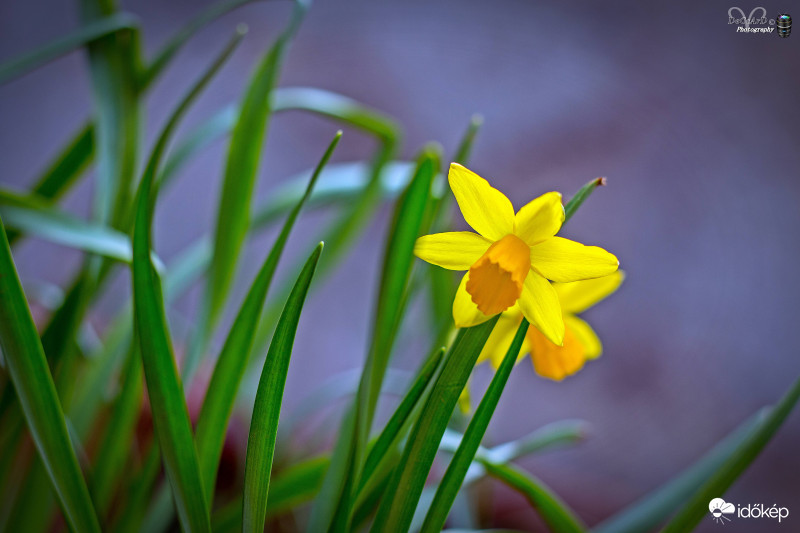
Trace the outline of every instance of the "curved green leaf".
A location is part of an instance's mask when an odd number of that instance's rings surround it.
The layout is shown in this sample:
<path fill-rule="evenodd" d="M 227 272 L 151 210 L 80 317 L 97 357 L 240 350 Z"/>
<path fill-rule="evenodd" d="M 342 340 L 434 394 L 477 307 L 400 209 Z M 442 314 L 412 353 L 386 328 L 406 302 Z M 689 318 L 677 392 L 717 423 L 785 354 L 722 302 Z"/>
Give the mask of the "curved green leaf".
<path fill-rule="evenodd" d="M 606 178 L 598 177 L 586 184 L 564 205 L 565 213 L 564 225 L 570 219 L 582 204 L 594 191 L 597 187 L 606 185 Z"/>
<path fill-rule="evenodd" d="M 161 283 L 149 257 L 152 220 L 157 192 L 153 190 L 153 183 L 165 147 L 175 127 L 192 102 L 232 53 L 243 34 L 239 32 L 182 100 L 165 126 L 153 150 L 142 178 L 137 198 L 133 240 L 133 287 L 135 319 L 154 425 L 167 476 L 171 484 L 181 526 L 187 531 L 210 531 L 209 516 L 192 435 L 192 430 L 181 384 L 177 371 L 165 315 Z"/>
<path fill-rule="evenodd" d="M 323 246 L 321 242 L 308 260 L 300 274 L 287 302 L 278 324 L 264 364 L 255 401 L 248 440 L 245 468 L 242 527 L 242 532 L 263 533 L 266 515 L 271 471 L 282 399 L 294 340 L 302 308 Z"/>
<path fill-rule="evenodd" d="M 522 494 L 539 513 L 542 518 L 553 532 L 584 533 L 586 530 L 576 515 L 548 488 L 538 479 L 510 464 L 500 465 L 485 461 L 481 461 L 489 474 Z"/>
<path fill-rule="evenodd" d="M 0 219 L 0 295 L 0 340 L 6 365 L 16 391 L 17 397 L 40 457 L 43 462 L 61 504 L 70 527 L 77 531 L 100 532 L 99 524 L 68 433 L 63 413 L 41 343 L 22 289 L 6 237 L 4 227 Z"/>

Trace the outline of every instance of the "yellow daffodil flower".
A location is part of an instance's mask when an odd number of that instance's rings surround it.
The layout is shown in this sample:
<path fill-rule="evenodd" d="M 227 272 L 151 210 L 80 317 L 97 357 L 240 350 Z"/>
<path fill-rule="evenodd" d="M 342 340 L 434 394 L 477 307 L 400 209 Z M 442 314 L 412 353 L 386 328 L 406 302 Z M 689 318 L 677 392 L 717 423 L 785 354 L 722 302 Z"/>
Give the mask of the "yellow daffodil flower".
<path fill-rule="evenodd" d="M 448 175 L 449 183 L 466 222 L 477 232 L 451 232 L 422 236 L 416 242 L 414 253 L 421 259 L 447 269 L 467 271 L 459 285 L 453 306 L 453 317 L 457 327 L 470 327 L 481 323 L 515 305 L 519 307 L 523 315 L 553 343 L 563 345 L 565 337 L 565 327 L 557 294 L 549 281 L 569 282 L 606 276 L 618 269 L 618 258 L 601 248 L 582 244 L 556 236 L 564 221 L 565 215 L 560 193 L 549 192 L 533 200 L 516 212 L 509 199 L 484 179 L 457 163 L 452 163 Z"/>
<path fill-rule="evenodd" d="M 559 297 L 566 329 L 563 346 L 558 346 L 546 338 L 535 328 L 529 328 L 519 355 L 520 359 L 530 352 L 535 371 L 543 377 L 558 381 L 579 371 L 587 361 L 599 357 L 602 352 L 601 342 L 589 324 L 575 315 L 582 312 L 605 298 L 616 290 L 624 279 L 623 271 L 618 271 L 610 275 L 596 279 L 567 283 L 554 283 L 553 287 Z M 498 368 L 509 348 L 523 317 L 519 306 L 514 306 L 502 314 L 479 356 L 478 362 L 489 360 L 493 367 Z"/>

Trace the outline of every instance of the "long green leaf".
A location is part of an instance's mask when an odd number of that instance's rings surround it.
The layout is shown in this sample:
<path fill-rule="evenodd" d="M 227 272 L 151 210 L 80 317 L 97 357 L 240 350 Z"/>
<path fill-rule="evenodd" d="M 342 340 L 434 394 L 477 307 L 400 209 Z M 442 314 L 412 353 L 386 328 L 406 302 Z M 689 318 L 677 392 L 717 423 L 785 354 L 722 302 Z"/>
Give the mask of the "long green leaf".
<path fill-rule="evenodd" d="M 265 523 L 269 485 L 282 400 L 293 344 L 302 308 L 323 246 L 321 242 L 308 260 L 297 280 L 280 319 L 263 367 L 253 410 L 247 448 L 245 467 L 242 532 L 263 533 Z"/>
<path fill-rule="evenodd" d="M 166 472 L 171 485 L 181 525 L 187 531 L 210 531 L 209 515 L 192 435 L 192 430 L 181 384 L 178 375 L 166 320 L 160 280 L 152 264 L 149 253 L 153 212 L 157 192 L 153 190 L 153 184 L 163 152 L 174 129 L 192 102 L 232 53 L 243 34 L 239 32 L 182 100 L 166 124 L 153 150 L 142 178 L 138 194 L 133 239 L 134 258 L 133 265 L 133 286 L 135 318 L 154 426 L 161 451 Z"/>
<path fill-rule="evenodd" d="M 40 457 L 44 464 L 71 528 L 77 531 L 101 531 L 68 432 L 53 380 L 17 274 L 3 225 L 0 219 L 0 292 L 3 296 L 0 300 L 0 344 L 19 402 Z"/>
<path fill-rule="evenodd" d="M 246 365 L 264 303 L 275 271 L 293 226 L 305 202 L 310 195 L 320 173 L 330 158 L 341 136 L 340 130 L 331 142 L 311 177 L 305 192 L 287 219 L 280 234 L 253 283 L 228 335 L 213 372 L 197 423 L 195 439 L 202 476 L 206 483 L 206 495 L 210 506 L 213 496 L 217 469 L 228 422 Z"/>
<path fill-rule="evenodd" d="M 764 408 L 739 426 L 699 460 L 683 472 L 652 493 L 592 528 L 593 533 L 635 533 L 654 530 L 691 497 L 706 480 L 710 478 L 757 429 L 769 413 L 769 408 Z"/>
<path fill-rule="evenodd" d="M 664 533 L 676 533 L 693 530 L 708 512 L 708 503 L 712 498 L 721 497 L 758 456 L 766 445 L 778 430 L 800 399 L 800 378 L 798 378 L 778 403 L 747 437 L 705 482 L 682 509 L 667 525 L 663 530 Z"/>
<path fill-rule="evenodd" d="M 570 219 L 582 204 L 594 191 L 597 187 L 606 185 L 606 178 L 599 177 L 585 184 L 565 205 L 565 219 L 564 224 Z"/>
<path fill-rule="evenodd" d="M 503 482 L 523 495 L 539 513 L 552 531 L 559 532 L 584 533 L 586 530 L 577 517 L 557 496 L 538 479 L 510 464 L 498 465 L 484 460 L 483 464 L 490 475 Z"/>
<path fill-rule="evenodd" d="M 139 19 L 130 14 L 124 13 L 117 13 L 107 17 L 87 24 L 69 35 L 53 41 L 39 48 L 0 65 L 0 85 L 57 58 L 109 34 L 124 30 L 132 29 L 139 26 Z"/>
<path fill-rule="evenodd" d="M 360 475 L 368 436 L 390 355 L 391 349 L 404 307 L 404 297 L 413 261 L 413 246 L 419 234 L 430 196 L 431 183 L 439 165 L 438 155 L 434 149 L 425 149 L 419 158 L 414 176 L 405 193 L 397 202 L 384 254 L 382 272 L 369 351 L 353 408 L 352 433 L 342 431 L 339 437 L 349 444 L 337 446 L 345 456 L 334 454 L 333 463 L 339 467 L 331 469 L 309 526 L 310 530 L 322 531 L 330 529 L 336 531 L 347 528 Z M 333 505 L 322 503 L 330 494 Z"/>
<path fill-rule="evenodd" d="M 495 317 L 480 325 L 461 330 L 445 359 L 443 368 L 408 440 L 400 462 L 382 500 L 371 531 L 406 531 L 410 525 L 427 477 L 434 460 L 440 441 L 460 395 L 483 347 L 497 321 Z"/>
<path fill-rule="evenodd" d="M 288 26 L 270 49 L 254 72 L 241 105 L 237 123 L 234 128 L 230 142 L 215 226 L 212 259 L 198 325 L 190 342 L 183 373 L 187 379 L 191 379 L 221 313 L 235 273 L 238 260 L 247 232 L 250 218 L 251 204 L 263 143 L 272 109 L 273 92 L 288 44 L 304 14 L 304 10 L 297 3 Z"/>
<path fill-rule="evenodd" d="M 100 255 L 119 261 L 130 263 L 132 255 L 130 241 L 126 235 L 118 231 L 102 225 L 90 222 L 86 222 L 50 208 L 32 209 L 5 205 L 0 208 L 0 213 L 7 222 L 8 226 L 29 235 L 34 235 L 50 242 L 83 251 Z"/>
<path fill-rule="evenodd" d="M 276 475 L 270 482 L 270 488 L 267 500 L 267 519 L 281 515 L 298 506 L 311 500 L 318 492 L 330 463 L 330 457 L 326 455 L 319 455 L 290 466 Z M 242 497 L 232 501 L 221 508 L 212 515 L 212 528 L 215 533 L 224 533 L 242 530 Z"/>
<path fill-rule="evenodd" d="M 463 438 L 444 475 L 421 529 L 422 533 L 427 533 L 441 531 L 466 475 L 488 427 L 509 377 L 517 359 L 529 325 L 528 321 L 523 319 L 501 364 L 498 368 L 465 433 Z"/>

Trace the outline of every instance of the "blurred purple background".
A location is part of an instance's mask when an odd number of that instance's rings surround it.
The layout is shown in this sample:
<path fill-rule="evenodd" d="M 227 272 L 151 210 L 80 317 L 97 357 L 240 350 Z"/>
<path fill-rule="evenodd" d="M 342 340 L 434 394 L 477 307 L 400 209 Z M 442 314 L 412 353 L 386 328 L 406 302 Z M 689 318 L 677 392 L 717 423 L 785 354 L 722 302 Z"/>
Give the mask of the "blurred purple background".
<path fill-rule="evenodd" d="M 514 371 L 489 432 L 492 442 L 515 439 L 546 423 L 566 418 L 581 418 L 592 424 L 592 436 L 582 445 L 522 462 L 552 487 L 591 525 L 648 492 L 687 466 L 762 405 L 775 402 L 800 372 L 798 349 L 800 157 L 800 30 L 789 38 L 737 33 L 727 20 L 731 1 L 667 6 L 600 6 L 588 2 L 549 7 L 514 1 L 478 2 L 459 1 L 386 3 L 319 1 L 314 5 L 288 55 L 280 85 L 318 87 L 343 93 L 397 118 L 406 132 L 402 155 L 410 159 L 424 142 L 438 140 L 450 155 L 474 111 L 485 117 L 469 166 L 509 195 L 517 208 L 544 191 L 560 190 L 568 197 L 591 177 L 606 176 L 610 185 L 594 193 L 563 233 L 584 243 L 600 245 L 617 254 L 629 277 L 616 295 L 584 315 L 604 340 L 605 356 L 561 384 L 538 379 L 527 360 Z M 312 295 L 301 323 L 287 386 L 286 415 L 329 376 L 359 367 L 363 362 L 387 219 L 386 208 L 335 274 Z M 4 186 L 27 187 L 92 110 L 86 58 L 75 53 L 0 88 L 0 179 Z M 191 111 L 183 133 L 240 95 L 251 70 L 287 19 L 289 4 L 270 2 L 243 7 L 204 30 L 187 45 L 147 97 L 146 148 L 185 89 L 242 20 L 252 28 L 240 49 Z M 156 232 L 158 253 L 167 260 L 211 228 L 227 144 L 219 141 L 191 164 L 176 186 L 159 201 Z M 800 517 L 800 414 L 795 413 L 753 466 L 728 493 L 727 501 L 784 505 Z M 259 198 L 292 174 L 314 165 L 337 126 L 293 111 L 276 117 L 268 134 L 260 173 Z M 0 62 L 77 28 L 73 2 L 33 0 L 0 3 Z M 79 254 L 31 238 L 15 254 L 23 279 L 65 283 L 79 266 Z M 148 56 L 206 2 L 123 1 L 123 7 L 141 16 Z M 535 530 L 534 516 L 521 497 L 501 490 L 502 525 Z M 426 341 L 412 337 L 425 316 L 414 316 L 395 353 L 394 366 L 411 370 L 419 360 Z M 250 243 L 232 301 L 236 307 L 273 237 L 269 234 Z M 366 159 L 373 145 L 363 134 L 347 130 L 334 160 Z M 299 258 L 322 232 L 323 215 L 311 214 L 299 226 L 291 254 Z M 88 212 L 92 187 L 87 179 L 67 197 L 66 208 L 80 215 Z M 117 309 L 129 287 L 123 276 L 100 306 L 103 311 Z M 190 321 L 201 292 L 196 289 L 179 303 L 176 313 Z M 489 380 L 489 370 L 480 367 L 473 382 L 475 399 Z M 771 18 L 787 6 L 761 1 Z M 754 531 L 750 525 L 733 522 L 725 531 Z M 758 531 L 773 531 L 771 521 L 760 521 Z M 712 531 L 709 519 L 699 531 Z"/>

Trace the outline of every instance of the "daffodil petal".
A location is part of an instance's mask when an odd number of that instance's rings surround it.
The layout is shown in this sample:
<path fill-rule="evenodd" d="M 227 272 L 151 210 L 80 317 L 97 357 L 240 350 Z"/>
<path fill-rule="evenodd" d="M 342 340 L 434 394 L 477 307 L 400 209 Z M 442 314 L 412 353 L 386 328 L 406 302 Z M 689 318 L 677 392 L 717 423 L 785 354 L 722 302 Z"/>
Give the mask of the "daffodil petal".
<path fill-rule="evenodd" d="M 561 381 L 566 377 L 574 374 L 582 368 L 586 360 L 583 347 L 571 329 L 567 329 L 565 335 L 563 346 L 557 346 L 548 341 L 538 330 L 529 330 L 527 337 L 531 345 L 531 358 L 535 371 L 541 376 L 556 381 Z"/>
<path fill-rule="evenodd" d="M 616 271 L 619 264 L 618 259 L 612 254 L 601 248 L 594 246 L 586 246 L 580 243 L 560 237 L 553 237 L 531 247 L 531 262 L 534 269 L 547 279 L 558 282 L 570 282 L 606 276 Z"/>
<path fill-rule="evenodd" d="M 530 323 L 545 335 L 545 337 L 555 344 L 560 346 L 563 344 L 565 328 L 558 296 L 550 283 L 535 271 L 531 270 L 526 278 L 518 304 L 523 314 Z"/>
<path fill-rule="evenodd" d="M 492 331 L 478 358 L 478 363 L 488 360 L 495 369 L 499 367 L 512 343 L 514 337 L 522 319 L 522 315 L 517 308 L 516 311 L 506 312 L 502 314 Z"/>
<path fill-rule="evenodd" d="M 415 255 L 426 262 L 451 270 L 468 270 L 487 250 L 492 243 L 476 233 L 468 232 L 448 232 L 423 236 L 417 239 L 414 249 Z"/>
<path fill-rule="evenodd" d="M 589 324 L 580 318 L 570 314 L 564 313 L 564 320 L 566 328 L 571 331 L 578 341 L 583 347 L 585 359 L 594 359 L 598 357 L 602 354 L 602 345 L 600 340 L 597 335 Z"/>
<path fill-rule="evenodd" d="M 561 194 L 557 192 L 549 192 L 533 200 L 520 209 L 515 216 L 515 234 L 528 244 L 533 245 L 555 235 L 561 227 L 565 219 L 565 215 Z"/>
<path fill-rule="evenodd" d="M 558 294 L 562 305 L 562 310 L 566 313 L 580 313 L 604 299 L 617 290 L 625 276 L 623 271 L 619 270 L 609 275 L 589 280 L 585 280 L 568 283 L 555 283 L 553 286 Z"/>
<path fill-rule="evenodd" d="M 456 327 L 461 328 L 471 327 L 482 323 L 492 317 L 483 314 L 472 300 L 471 296 L 466 290 L 466 285 L 469 275 L 468 271 L 463 277 L 457 290 L 453 304 L 453 316 Z"/>
<path fill-rule="evenodd" d="M 487 181 L 468 169 L 456 163 L 452 163 L 449 171 L 448 180 L 461 211 L 467 223 L 477 232 L 491 241 L 496 241 L 509 234 L 513 233 L 514 223 L 514 209 L 509 199 L 500 191 L 492 187 Z"/>

